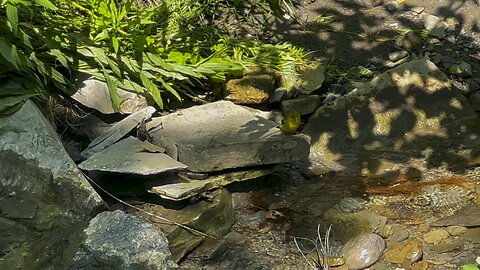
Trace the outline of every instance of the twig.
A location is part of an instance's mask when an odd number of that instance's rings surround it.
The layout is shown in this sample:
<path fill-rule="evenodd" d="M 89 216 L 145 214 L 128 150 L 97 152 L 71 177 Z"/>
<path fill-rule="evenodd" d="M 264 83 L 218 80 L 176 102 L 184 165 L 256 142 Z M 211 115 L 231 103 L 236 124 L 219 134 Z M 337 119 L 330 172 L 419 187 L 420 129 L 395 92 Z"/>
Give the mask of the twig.
<path fill-rule="evenodd" d="M 120 199 L 107 191 L 98 184 L 82 171 L 81 172 L 87 179 L 87 180 L 98 188 L 103 192 L 115 200 L 116 200 L 121 203 L 138 211 L 147 215 L 151 218 L 154 218 L 168 223 L 172 225 L 175 225 L 188 231 L 194 234 L 196 234 L 216 240 L 218 240 L 219 239 L 213 236 L 202 232 L 195 229 L 179 223 L 168 219 L 148 212 L 144 210 L 126 202 Z"/>

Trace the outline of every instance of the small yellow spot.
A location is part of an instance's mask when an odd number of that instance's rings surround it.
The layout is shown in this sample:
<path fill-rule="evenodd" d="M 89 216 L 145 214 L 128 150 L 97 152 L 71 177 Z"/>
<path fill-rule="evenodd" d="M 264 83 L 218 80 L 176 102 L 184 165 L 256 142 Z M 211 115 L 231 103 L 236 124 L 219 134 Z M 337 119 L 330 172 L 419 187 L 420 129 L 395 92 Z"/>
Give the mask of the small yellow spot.
<path fill-rule="evenodd" d="M 283 132 L 287 133 L 291 133 L 297 130 L 300 125 L 301 121 L 301 118 L 299 113 L 295 111 L 289 113 L 283 118 L 282 123 L 280 127 Z"/>

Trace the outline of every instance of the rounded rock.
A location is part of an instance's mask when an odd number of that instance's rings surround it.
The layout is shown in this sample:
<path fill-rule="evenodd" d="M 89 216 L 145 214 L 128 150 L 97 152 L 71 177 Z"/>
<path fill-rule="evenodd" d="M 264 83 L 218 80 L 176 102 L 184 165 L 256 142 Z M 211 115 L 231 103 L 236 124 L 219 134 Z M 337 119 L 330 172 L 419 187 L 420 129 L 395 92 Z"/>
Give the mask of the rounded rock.
<path fill-rule="evenodd" d="M 396 244 L 392 246 L 386 251 L 384 257 L 387 262 L 400 264 L 407 260 L 412 263 L 418 261 L 422 257 L 423 253 L 423 249 L 422 244 L 419 240 L 413 239 Z"/>
<path fill-rule="evenodd" d="M 350 270 L 357 270 L 366 268 L 374 264 L 380 258 L 383 253 L 385 249 L 385 242 L 383 238 L 376 234 L 370 233 L 366 234 L 362 234 L 352 239 L 346 243 L 342 249 L 341 254 L 344 259 L 346 264 Z"/>

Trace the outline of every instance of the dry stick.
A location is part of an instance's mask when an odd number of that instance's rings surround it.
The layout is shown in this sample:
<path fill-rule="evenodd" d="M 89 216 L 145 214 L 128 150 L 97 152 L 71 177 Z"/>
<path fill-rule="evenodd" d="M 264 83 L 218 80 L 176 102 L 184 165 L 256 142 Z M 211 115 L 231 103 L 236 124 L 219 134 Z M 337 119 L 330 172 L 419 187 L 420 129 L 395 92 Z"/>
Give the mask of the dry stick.
<path fill-rule="evenodd" d="M 90 182 L 97 187 L 103 192 L 114 199 L 121 203 L 138 211 L 147 215 L 152 218 L 155 218 L 162 221 L 175 225 L 184 229 L 194 234 L 196 234 L 216 240 L 218 240 L 217 238 L 208 234 L 202 232 L 195 229 L 179 223 L 168 219 L 148 212 L 144 210 L 126 202 L 118 198 L 112 194 L 107 191 L 98 184 L 82 171 L 81 172 L 88 180 Z"/>

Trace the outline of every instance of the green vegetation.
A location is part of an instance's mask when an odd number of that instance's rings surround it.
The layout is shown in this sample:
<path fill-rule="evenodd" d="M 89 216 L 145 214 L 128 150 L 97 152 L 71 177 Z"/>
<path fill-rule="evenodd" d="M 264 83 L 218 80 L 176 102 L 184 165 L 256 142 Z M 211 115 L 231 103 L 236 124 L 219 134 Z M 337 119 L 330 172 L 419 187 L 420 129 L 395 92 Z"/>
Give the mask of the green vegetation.
<path fill-rule="evenodd" d="M 0 88 L 0 114 L 11 113 L 20 107 L 25 100 L 33 96 L 44 99 L 53 94 L 71 95 L 74 88 L 73 81 L 77 72 L 87 73 L 107 83 L 113 104 L 118 108 L 119 100 L 117 89 L 121 88 L 150 96 L 161 109 L 172 99 L 180 99 L 196 96 L 196 90 L 206 91 L 214 84 L 223 83 L 229 76 L 241 76 L 249 65 L 257 65 L 289 71 L 304 60 L 305 52 L 288 44 L 271 45 L 255 41 L 231 40 L 227 24 L 223 25 L 216 19 L 221 16 L 236 18 L 243 7 L 260 10 L 266 14 L 280 14 L 282 5 L 288 4 L 283 0 L 181 0 L 151 1 L 118 0 L 1 0 L 0 5 L 0 77 L 4 80 L 11 79 L 23 86 L 4 86 Z"/>

